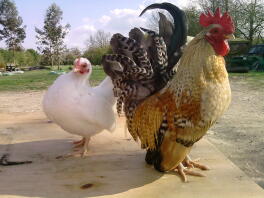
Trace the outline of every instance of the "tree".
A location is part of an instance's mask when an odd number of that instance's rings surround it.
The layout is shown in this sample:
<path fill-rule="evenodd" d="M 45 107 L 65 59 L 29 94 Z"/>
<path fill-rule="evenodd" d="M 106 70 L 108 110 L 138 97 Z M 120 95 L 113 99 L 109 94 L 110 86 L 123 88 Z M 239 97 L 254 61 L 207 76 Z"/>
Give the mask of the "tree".
<path fill-rule="evenodd" d="M 237 18 L 235 22 L 236 24 L 236 29 L 238 34 L 248 40 L 249 40 L 250 44 L 252 45 L 255 39 L 258 41 L 263 39 L 264 33 L 263 28 L 264 30 L 264 1 L 262 0 L 254 0 L 248 1 L 240 0 L 236 2 L 236 3 L 239 9 L 238 17 Z"/>
<path fill-rule="evenodd" d="M 26 36 L 25 30 L 26 26 L 22 26 L 23 21 L 21 17 L 19 15 L 18 17 L 18 12 L 14 2 L 10 0 L 0 0 L 0 40 L 5 40 L 6 46 L 7 44 L 8 49 L 13 50 L 13 62 L 15 62 L 14 57 L 15 50 L 21 49 L 22 48 L 21 44 L 24 40 Z"/>
<path fill-rule="evenodd" d="M 215 12 L 215 11 L 218 7 L 222 10 L 224 11 L 228 11 L 229 9 L 229 7 L 230 3 L 234 0 L 198 0 L 199 7 L 200 6 L 203 10 L 204 11 L 211 10 L 209 11 Z"/>
<path fill-rule="evenodd" d="M 195 36 L 202 30 L 202 26 L 199 24 L 199 20 L 200 12 L 195 6 L 191 6 L 183 9 L 186 15 L 188 26 L 188 36 Z"/>
<path fill-rule="evenodd" d="M 36 50 L 32 49 L 28 49 L 25 51 L 26 57 L 26 64 L 30 66 L 35 66 L 39 64 L 41 56 L 40 58 L 40 55 Z"/>
<path fill-rule="evenodd" d="M 92 48 L 103 48 L 109 46 L 109 44 L 111 37 L 111 33 L 107 32 L 105 32 L 102 30 L 98 30 L 94 35 L 90 35 L 90 36 L 86 42 L 87 44 L 87 49 Z"/>
<path fill-rule="evenodd" d="M 59 6 L 58 6 L 54 3 L 47 9 L 44 21 L 44 26 L 42 30 L 36 27 L 35 26 L 35 30 L 37 34 L 36 39 L 37 37 L 38 50 L 44 55 L 43 57 L 48 60 L 44 61 L 51 63 L 51 65 L 57 64 L 59 70 L 59 66 L 61 62 L 61 56 L 65 48 L 64 39 L 68 32 L 70 27 L 70 25 L 68 24 L 64 26 L 61 23 L 63 13 Z"/>
<path fill-rule="evenodd" d="M 39 64 L 40 59 L 40 55 L 33 49 L 30 49 L 26 50 L 22 50 L 18 51 L 15 53 L 15 57 L 16 63 L 20 66 L 35 66 Z M 12 51 L 3 49 L 0 49 L 0 68 L 5 66 L 6 64 L 11 62 L 13 57 L 13 55 Z"/>
<path fill-rule="evenodd" d="M 102 56 L 105 54 L 111 53 L 110 41 L 111 37 L 111 33 L 105 32 L 102 30 L 98 30 L 95 34 L 91 35 L 90 36 L 86 41 L 87 45 L 86 49 L 83 55 L 84 57 L 88 58 L 91 62 L 92 64 L 96 65 L 100 65 L 101 63 Z"/>
<path fill-rule="evenodd" d="M 88 49 L 84 52 L 83 57 L 88 58 L 94 66 L 95 65 L 99 65 L 101 64 L 102 56 L 106 54 L 110 54 L 112 53 L 111 48 L 109 45 L 104 47 L 90 48 Z"/>
<path fill-rule="evenodd" d="M 169 20 L 173 22 L 173 20 L 170 16 L 170 18 L 168 18 L 170 15 L 163 11 L 153 11 L 152 13 L 151 11 L 149 18 L 148 16 L 147 25 L 146 23 L 147 28 L 153 31 L 158 32 L 159 30 L 159 12 L 165 15 Z"/>
<path fill-rule="evenodd" d="M 81 55 L 82 55 L 80 50 L 77 48 L 72 48 L 70 49 L 66 49 L 64 53 L 63 64 L 66 65 L 72 65 L 75 59 L 79 57 L 81 57 Z"/>

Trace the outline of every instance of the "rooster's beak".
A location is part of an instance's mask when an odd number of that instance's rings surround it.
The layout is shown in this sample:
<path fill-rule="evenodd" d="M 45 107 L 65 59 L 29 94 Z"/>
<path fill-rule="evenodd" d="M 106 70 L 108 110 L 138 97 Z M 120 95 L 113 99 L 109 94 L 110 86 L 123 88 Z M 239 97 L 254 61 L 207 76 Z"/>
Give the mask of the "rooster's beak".
<path fill-rule="evenodd" d="M 234 34 L 229 34 L 224 36 L 226 37 L 224 38 L 229 39 L 235 39 L 235 38 Z"/>

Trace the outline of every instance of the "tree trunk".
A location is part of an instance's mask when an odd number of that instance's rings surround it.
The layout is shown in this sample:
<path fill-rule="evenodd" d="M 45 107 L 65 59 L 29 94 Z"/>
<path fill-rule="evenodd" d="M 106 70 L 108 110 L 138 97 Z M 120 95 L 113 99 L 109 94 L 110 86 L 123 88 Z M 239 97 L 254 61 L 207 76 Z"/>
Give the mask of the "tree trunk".
<path fill-rule="evenodd" d="M 53 55 L 51 55 L 51 62 L 52 70 L 54 65 Z"/>
<path fill-rule="evenodd" d="M 228 0 L 225 0 L 225 11 L 228 12 L 229 10 L 229 4 Z"/>
<path fill-rule="evenodd" d="M 15 50 L 14 45 L 12 49 L 13 59 L 13 64 L 15 67 Z"/>
<path fill-rule="evenodd" d="M 255 0 L 253 1 L 255 2 L 251 1 L 251 6 L 252 6 L 250 15 L 249 24 L 250 22 L 249 26 L 250 24 L 249 33 L 249 38 L 250 46 L 254 45 L 253 44 L 254 36 L 255 31 L 254 33 L 254 23 L 256 11 L 256 6 L 257 0 Z"/>

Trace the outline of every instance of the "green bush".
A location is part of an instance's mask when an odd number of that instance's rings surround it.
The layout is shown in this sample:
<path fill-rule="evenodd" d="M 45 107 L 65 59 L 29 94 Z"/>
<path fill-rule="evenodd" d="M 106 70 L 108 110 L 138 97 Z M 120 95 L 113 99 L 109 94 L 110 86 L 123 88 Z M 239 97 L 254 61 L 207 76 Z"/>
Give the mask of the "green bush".
<path fill-rule="evenodd" d="M 106 54 L 108 54 L 112 53 L 111 50 L 110 46 L 105 47 L 91 48 L 87 50 L 86 50 L 83 55 L 83 57 L 88 58 L 94 66 L 95 65 L 101 65 L 102 56 Z"/>
<path fill-rule="evenodd" d="M 20 51 L 14 51 L 14 52 L 11 50 L 0 49 L 0 67 L 5 67 L 6 64 L 11 63 L 15 63 L 15 65 L 22 66 L 22 67 L 29 66 L 34 66 L 39 65 L 40 59 L 41 56 L 33 49 L 24 50 Z"/>

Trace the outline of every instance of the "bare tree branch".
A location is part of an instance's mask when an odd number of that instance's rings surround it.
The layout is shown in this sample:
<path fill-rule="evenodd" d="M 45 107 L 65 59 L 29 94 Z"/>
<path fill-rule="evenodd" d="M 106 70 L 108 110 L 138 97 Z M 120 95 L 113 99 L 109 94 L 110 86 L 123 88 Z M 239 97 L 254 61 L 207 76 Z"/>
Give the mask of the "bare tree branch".
<path fill-rule="evenodd" d="M 89 35 L 91 36 L 87 39 L 86 43 L 87 45 L 87 49 L 92 48 L 101 48 L 109 46 L 110 38 L 111 40 L 111 33 L 107 32 L 104 32 L 103 30 L 99 30 L 93 35 Z"/>

